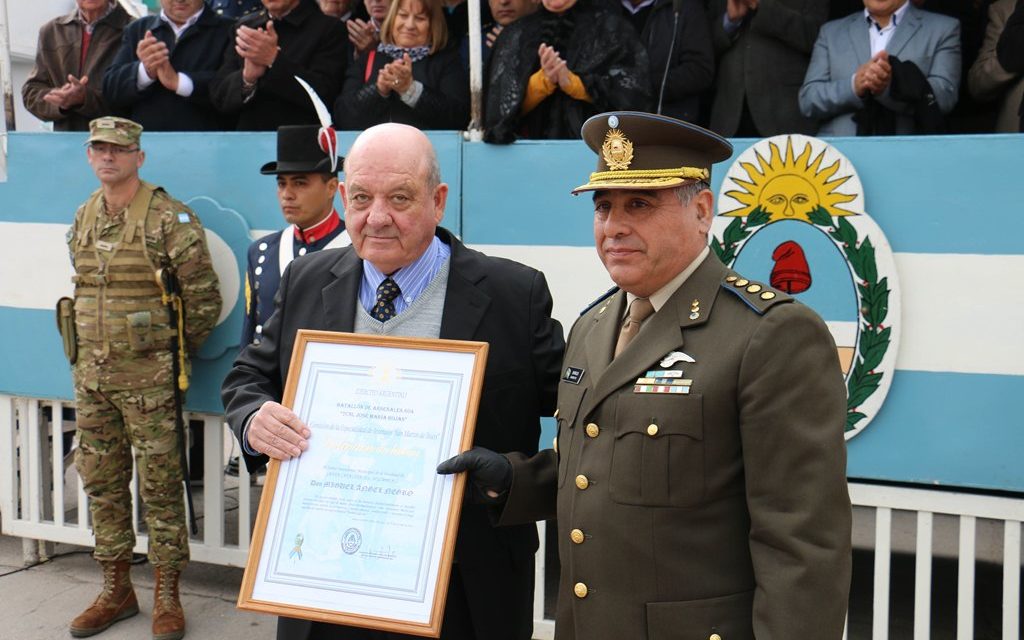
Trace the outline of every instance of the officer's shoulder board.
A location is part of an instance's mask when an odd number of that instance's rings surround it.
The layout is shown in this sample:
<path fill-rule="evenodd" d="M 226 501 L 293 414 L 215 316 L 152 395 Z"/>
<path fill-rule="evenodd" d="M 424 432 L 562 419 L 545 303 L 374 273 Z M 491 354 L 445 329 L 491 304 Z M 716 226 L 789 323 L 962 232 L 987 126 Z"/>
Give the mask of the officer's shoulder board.
<path fill-rule="evenodd" d="M 752 310 L 760 315 L 764 314 L 772 307 L 778 304 L 790 302 L 794 300 L 791 296 L 766 284 L 750 280 L 734 272 L 730 272 L 721 282 L 721 288 L 731 293 L 737 297 Z"/>
<path fill-rule="evenodd" d="M 616 293 L 620 289 L 616 286 L 613 286 L 608 290 L 585 307 L 580 311 L 579 315 L 582 316 L 600 303 Z"/>

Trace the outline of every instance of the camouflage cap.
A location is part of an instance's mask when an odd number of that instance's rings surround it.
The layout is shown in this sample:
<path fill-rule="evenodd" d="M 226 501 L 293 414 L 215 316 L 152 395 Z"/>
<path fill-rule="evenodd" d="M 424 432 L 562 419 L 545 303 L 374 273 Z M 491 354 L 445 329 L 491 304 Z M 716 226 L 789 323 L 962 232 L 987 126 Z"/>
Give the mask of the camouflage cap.
<path fill-rule="evenodd" d="M 86 143 L 103 142 L 124 146 L 128 146 L 139 143 L 143 129 L 142 125 L 124 118 L 109 116 L 93 119 L 89 124 L 90 136 Z"/>
<path fill-rule="evenodd" d="M 572 190 L 573 194 L 588 191 L 612 189 L 646 190 L 672 188 L 694 180 L 710 181 L 711 165 L 729 158 L 732 153 L 732 145 L 719 135 L 695 125 L 669 117 L 647 113 L 619 111 L 596 115 L 587 120 L 582 127 L 582 138 L 598 156 L 597 170 L 590 174 L 588 182 Z"/>

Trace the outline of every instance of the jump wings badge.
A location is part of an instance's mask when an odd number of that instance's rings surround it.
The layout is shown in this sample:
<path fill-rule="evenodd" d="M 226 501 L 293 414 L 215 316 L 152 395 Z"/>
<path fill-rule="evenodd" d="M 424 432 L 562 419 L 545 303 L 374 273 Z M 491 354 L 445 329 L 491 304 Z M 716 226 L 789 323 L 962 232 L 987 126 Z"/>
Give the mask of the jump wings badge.
<path fill-rule="evenodd" d="M 619 170 L 627 170 L 633 158 L 633 143 L 625 136 L 621 130 L 614 128 L 607 132 L 602 148 L 602 156 L 609 169 L 614 171 Z"/>

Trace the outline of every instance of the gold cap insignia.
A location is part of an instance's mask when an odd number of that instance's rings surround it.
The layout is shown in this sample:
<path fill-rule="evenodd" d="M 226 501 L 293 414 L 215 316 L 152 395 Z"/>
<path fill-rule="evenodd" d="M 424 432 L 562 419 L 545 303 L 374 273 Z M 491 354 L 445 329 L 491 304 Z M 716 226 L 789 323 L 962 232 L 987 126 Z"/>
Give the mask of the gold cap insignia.
<path fill-rule="evenodd" d="M 621 130 L 613 128 L 606 133 L 605 139 L 601 150 L 603 158 L 609 169 L 613 171 L 624 170 L 628 169 L 633 159 L 633 143 L 625 136 Z"/>

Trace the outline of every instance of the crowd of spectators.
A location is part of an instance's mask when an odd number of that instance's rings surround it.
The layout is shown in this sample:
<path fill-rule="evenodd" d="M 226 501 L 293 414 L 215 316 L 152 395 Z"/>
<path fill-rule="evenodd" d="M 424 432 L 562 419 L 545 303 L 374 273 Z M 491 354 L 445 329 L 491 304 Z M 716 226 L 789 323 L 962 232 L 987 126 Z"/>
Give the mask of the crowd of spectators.
<path fill-rule="evenodd" d="M 1023 0 L 489 0 L 481 5 L 482 57 L 484 61 L 483 127 L 485 140 L 504 144 L 520 138 L 575 138 L 587 117 L 606 110 L 659 111 L 733 137 L 761 137 L 779 134 L 862 135 L 1021 131 L 1024 88 L 1021 29 Z M 98 115 L 122 115 L 152 130 L 273 130 L 282 125 L 317 123 L 317 116 L 295 75 L 305 79 L 332 109 L 336 127 L 359 130 L 389 120 L 428 129 L 464 129 L 470 121 L 468 8 L 466 0 L 160 0 L 161 12 L 133 21 L 115 0 L 76 0 L 76 9 L 41 27 L 35 67 L 22 90 L 25 108 L 60 131 L 81 131 Z"/>

